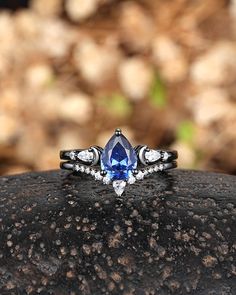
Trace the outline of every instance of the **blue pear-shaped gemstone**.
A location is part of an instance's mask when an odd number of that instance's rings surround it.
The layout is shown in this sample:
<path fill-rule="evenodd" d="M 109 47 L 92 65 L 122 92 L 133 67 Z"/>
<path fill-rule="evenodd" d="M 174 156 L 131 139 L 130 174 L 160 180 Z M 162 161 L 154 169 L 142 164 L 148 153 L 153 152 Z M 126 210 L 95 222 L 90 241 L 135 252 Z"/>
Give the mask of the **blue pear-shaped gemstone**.
<path fill-rule="evenodd" d="M 101 158 L 101 169 L 106 171 L 111 180 L 127 180 L 132 173 L 132 170 L 137 168 L 137 156 L 133 148 L 125 136 L 121 134 L 114 134 L 110 139 L 106 145 L 102 153 Z"/>

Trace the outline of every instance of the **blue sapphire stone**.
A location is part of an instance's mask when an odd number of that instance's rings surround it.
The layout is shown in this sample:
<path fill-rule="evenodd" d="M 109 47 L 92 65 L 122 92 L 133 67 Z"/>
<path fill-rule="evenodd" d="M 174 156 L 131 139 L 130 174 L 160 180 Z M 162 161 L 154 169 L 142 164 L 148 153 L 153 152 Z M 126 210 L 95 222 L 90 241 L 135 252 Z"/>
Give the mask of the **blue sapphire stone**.
<path fill-rule="evenodd" d="M 101 169 L 106 171 L 111 180 L 127 180 L 131 174 L 133 169 L 136 169 L 137 165 L 137 156 L 134 149 L 124 135 L 120 134 L 114 134 L 110 139 L 106 145 L 101 156 Z"/>

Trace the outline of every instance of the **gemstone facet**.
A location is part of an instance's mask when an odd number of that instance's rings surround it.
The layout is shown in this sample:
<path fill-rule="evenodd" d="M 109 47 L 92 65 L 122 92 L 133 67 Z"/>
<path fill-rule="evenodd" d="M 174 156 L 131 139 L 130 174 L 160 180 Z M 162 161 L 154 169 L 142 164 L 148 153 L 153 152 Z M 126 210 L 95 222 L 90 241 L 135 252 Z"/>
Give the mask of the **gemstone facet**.
<path fill-rule="evenodd" d="M 145 151 L 145 156 L 146 160 L 148 160 L 150 162 L 154 162 L 160 159 L 161 157 L 161 155 L 159 151 L 154 150 L 150 150 L 146 152 Z"/>
<path fill-rule="evenodd" d="M 86 162 L 92 162 L 94 156 L 92 151 L 91 153 L 89 150 L 85 150 L 80 152 L 79 152 L 77 156 L 78 158 L 79 159 Z"/>
<path fill-rule="evenodd" d="M 113 181 L 113 187 L 115 191 L 118 196 L 121 196 L 124 191 L 126 184 L 126 182 L 122 180 L 117 180 Z"/>
<path fill-rule="evenodd" d="M 76 153 L 73 151 L 72 150 L 69 154 L 69 156 L 71 160 L 75 160 L 76 158 Z"/>
<path fill-rule="evenodd" d="M 122 189 L 123 193 L 126 182 L 132 174 L 132 170 L 136 169 L 137 165 L 137 156 L 134 149 L 124 135 L 120 134 L 114 134 L 108 142 L 105 147 L 102 153 L 101 158 L 101 169 L 106 171 L 108 176 L 113 182 L 113 187 L 118 195 Z"/>

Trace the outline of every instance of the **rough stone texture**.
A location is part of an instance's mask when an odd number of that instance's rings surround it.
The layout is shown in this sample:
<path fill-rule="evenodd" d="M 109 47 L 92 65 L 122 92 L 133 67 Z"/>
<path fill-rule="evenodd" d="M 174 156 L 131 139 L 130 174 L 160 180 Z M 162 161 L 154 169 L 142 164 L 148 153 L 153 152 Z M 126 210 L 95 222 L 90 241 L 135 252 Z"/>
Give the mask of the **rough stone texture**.
<path fill-rule="evenodd" d="M 143 181 L 128 187 L 122 197 L 118 198 L 111 187 L 105 186 L 86 175 L 76 177 L 63 171 L 56 171 L 25 174 L 0 178 L 0 294 L 48 294 L 65 295 L 85 294 L 100 295 L 104 294 L 141 295 L 193 294 L 202 295 L 236 295 L 236 191 L 235 187 L 236 177 L 219 174 L 176 170 L 172 172 L 153 175 Z"/>

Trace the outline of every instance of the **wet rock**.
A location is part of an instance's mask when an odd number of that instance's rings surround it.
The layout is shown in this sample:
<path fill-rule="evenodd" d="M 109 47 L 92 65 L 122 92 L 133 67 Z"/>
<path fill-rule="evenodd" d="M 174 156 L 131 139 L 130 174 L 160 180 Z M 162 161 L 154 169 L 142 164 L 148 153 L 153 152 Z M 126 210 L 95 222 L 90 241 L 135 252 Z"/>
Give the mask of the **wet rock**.
<path fill-rule="evenodd" d="M 235 270 L 236 248 L 234 238 L 236 229 L 235 224 L 235 176 L 186 170 L 176 170 L 168 173 L 157 173 L 134 185 L 127 187 L 125 194 L 121 197 L 116 197 L 111 186 L 105 186 L 86 175 L 73 175 L 64 171 L 53 171 L 24 174 L 0 178 L 0 294 L 91 294 L 95 295 L 108 294 L 156 294 L 171 295 L 192 294 L 196 295 L 223 294 L 236 294 Z"/>

